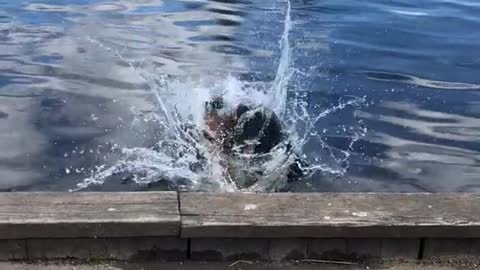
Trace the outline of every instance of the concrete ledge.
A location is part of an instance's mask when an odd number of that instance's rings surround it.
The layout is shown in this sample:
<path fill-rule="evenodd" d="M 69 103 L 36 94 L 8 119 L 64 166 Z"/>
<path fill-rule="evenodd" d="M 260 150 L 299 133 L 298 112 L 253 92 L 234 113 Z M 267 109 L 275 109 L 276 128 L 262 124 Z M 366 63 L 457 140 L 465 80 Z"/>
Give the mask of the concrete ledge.
<path fill-rule="evenodd" d="M 274 261 L 311 259 L 330 260 L 353 260 L 401 258 L 415 260 L 447 257 L 480 256 L 480 194 L 332 194 L 326 193 L 296 194 L 288 193 L 266 194 L 236 193 L 232 194 L 212 193 L 142 192 L 121 192 L 117 193 L 5 193 L 0 196 L 0 260 L 41 260 L 71 258 L 85 260 L 93 259 L 136 260 L 182 260 L 186 259 L 224 261 L 245 259 Z"/>

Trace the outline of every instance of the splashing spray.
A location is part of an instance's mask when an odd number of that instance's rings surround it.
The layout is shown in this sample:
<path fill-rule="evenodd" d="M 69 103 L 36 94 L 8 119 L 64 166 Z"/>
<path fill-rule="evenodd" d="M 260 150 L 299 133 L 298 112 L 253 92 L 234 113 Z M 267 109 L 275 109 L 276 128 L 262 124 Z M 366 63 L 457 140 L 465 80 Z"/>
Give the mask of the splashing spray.
<path fill-rule="evenodd" d="M 286 0 L 286 8 L 284 24 L 284 30 L 280 42 L 281 55 L 275 78 L 272 86 L 270 92 L 272 96 L 270 104 L 274 112 L 282 118 L 283 118 L 286 110 L 286 106 L 288 86 L 289 81 L 291 77 L 291 72 L 289 68 L 291 60 L 291 51 L 290 46 L 289 35 L 291 28 L 291 5 L 289 0 Z"/>
<path fill-rule="evenodd" d="M 292 72 L 292 53 L 289 37 L 292 26 L 290 1 L 286 1 L 283 33 L 280 40 L 280 56 L 275 78 L 269 86 L 253 86 L 232 76 L 220 79 L 209 80 L 205 79 L 208 83 L 187 78 L 176 79 L 165 76 L 152 75 L 136 66 L 132 60 L 128 59 L 116 50 L 93 38 L 89 38 L 90 42 L 111 53 L 129 65 L 131 69 L 143 78 L 148 84 L 157 104 L 158 111 L 152 112 L 151 119 L 161 128 L 161 139 L 151 147 L 121 148 L 122 158 L 112 166 L 100 165 L 91 172 L 91 176 L 79 183 L 76 190 L 87 188 L 91 185 L 99 185 L 119 175 L 128 175 L 130 180 L 141 185 L 147 184 L 163 180 L 169 182 L 172 189 L 219 191 L 235 192 L 240 189 L 225 176 L 223 164 L 225 158 L 214 151 L 203 135 L 205 110 L 204 103 L 216 95 L 223 95 L 227 109 L 232 109 L 236 104 L 243 103 L 269 107 L 286 123 L 290 137 L 289 146 L 285 143 L 274 148 L 268 155 L 258 156 L 238 155 L 238 169 L 248 172 L 262 172 L 262 178 L 244 191 L 275 191 L 285 183 L 288 167 L 293 161 L 294 155 L 286 152 L 284 148 L 292 148 L 294 153 L 299 154 L 306 143 L 313 138 L 317 138 L 325 149 L 329 147 L 314 130 L 317 122 L 324 117 L 348 106 L 355 106 L 362 103 L 361 98 L 340 103 L 312 117 L 307 110 L 307 103 L 294 99 L 292 109 L 287 108 L 287 94 Z M 322 159 L 314 158 L 307 169 L 313 172 L 317 170 L 335 173 L 342 173 L 323 163 Z M 296 125 L 301 122 L 306 126 L 301 133 L 296 130 Z M 356 139 L 352 140 L 350 147 L 357 139 L 363 136 L 356 133 Z M 345 152 L 343 158 L 347 159 L 349 154 Z"/>

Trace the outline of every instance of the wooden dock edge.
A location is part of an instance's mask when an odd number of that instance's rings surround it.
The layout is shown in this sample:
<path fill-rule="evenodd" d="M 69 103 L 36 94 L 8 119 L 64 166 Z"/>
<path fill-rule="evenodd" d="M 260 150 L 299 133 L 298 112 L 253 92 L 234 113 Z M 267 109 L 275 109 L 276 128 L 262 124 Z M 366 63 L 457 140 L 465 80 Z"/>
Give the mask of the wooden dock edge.
<path fill-rule="evenodd" d="M 352 260 L 379 259 L 383 260 L 398 259 L 421 260 L 433 258 L 480 257 L 480 194 L 453 193 L 443 194 L 325 193 L 281 193 L 269 194 L 233 193 L 123 192 L 35 193 L 3 193 L 0 197 L 0 260 L 40 260 L 63 259 L 96 260 L 158 260 L 165 261 L 200 260 L 229 261 L 240 260 Z"/>

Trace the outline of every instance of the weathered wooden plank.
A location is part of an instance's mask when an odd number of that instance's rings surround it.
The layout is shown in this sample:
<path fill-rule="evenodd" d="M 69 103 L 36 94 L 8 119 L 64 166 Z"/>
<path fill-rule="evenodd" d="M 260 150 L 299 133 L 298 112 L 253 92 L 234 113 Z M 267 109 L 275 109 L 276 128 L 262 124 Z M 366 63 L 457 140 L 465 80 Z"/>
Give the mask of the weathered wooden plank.
<path fill-rule="evenodd" d="M 269 245 L 269 259 L 273 261 L 299 260 L 307 258 L 307 254 L 310 241 L 309 239 L 302 239 L 294 238 L 292 239 L 271 239 Z"/>
<path fill-rule="evenodd" d="M 384 194 L 362 193 L 286 193 L 268 194 L 234 193 L 223 194 L 215 193 L 180 193 L 180 199 L 182 222 L 182 237 L 271 237 L 275 238 L 292 237 L 336 238 L 403 238 L 442 237 L 463 238 L 480 237 L 480 194 Z"/>
<path fill-rule="evenodd" d="M 472 246 L 474 239 L 425 239 L 424 251 L 423 252 L 423 257 L 427 259 L 443 257 L 467 256 L 471 254 Z"/>
<path fill-rule="evenodd" d="M 32 204 L 39 205 L 43 204 L 50 205 L 88 204 L 87 205 L 102 203 L 131 204 L 159 203 L 159 200 L 164 202 L 177 201 L 176 192 L 6 192 L 1 194 L 0 201 L 2 204 L 15 205 L 27 205 Z M 170 205 L 159 205 L 159 207 L 167 210 L 171 210 Z"/>
<path fill-rule="evenodd" d="M 192 260 L 209 261 L 225 261 L 248 260 L 264 260 L 269 258 L 269 239 L 237 239 L 219 238 L 213 239 L 203 238 L 201 239 L 191 239 L 190 243 L 190 257 Z"/>
<path fill-rule="evenodd" d="M 0 261 L 15 260 L 26 260 L 27 258 L 27 254 L 26 241 L 24 240 L 0 240 Z"/>
<path fill-rule="evenodd" d="M 27 243 L 27 258 L 30 260 L 39 260 L 62 259 L 70 258 L 71 259 L 106 260 L 112 259 L 117 260 L 128 260 L 132 261 L 141 260 L 161 260 L 165 261 L 186 259 L 187 255 L 187 240 L 174 237 L 137 237 L 133 238 L 101 238 L 53 239 L 31 239 L 25 240 Z"/>
<path fill-rule="evenodd" d="M 180 218 L 178 208 L 178 200 L 176 192 L 100 193 L 91 192 L 89 193 L 8 193 L 0 195 L 0 239 L 51 238 L 102 237 L 158 236 L 178 236 L 180 225 Z"/>
<path fill-rule="evenodd" d="M 354 238 L 352 239 L 347 239 L 347 253 L 350 258 L 364 259 L 365 258 L 380 258 L 381 254 L 382 246 L 382 239 L 366 239 Z"/>
<path fill-rule="evenodd" d="M 309 258 L 315 259 L 334 260 L 340 260 L 351 259 L 347 255 L 347 239 L 312 239 L 309 246 L 307 256 Z"/>
<path fill-rule="evenodd" d="M 420 245 L 421 239 L 401 239 L 395 238 L 397 239 L 382 239 L 382 243 L 381 258 L 394 259 L 394 258 L 415 259 L 419 258 L 420 249 Z"/>

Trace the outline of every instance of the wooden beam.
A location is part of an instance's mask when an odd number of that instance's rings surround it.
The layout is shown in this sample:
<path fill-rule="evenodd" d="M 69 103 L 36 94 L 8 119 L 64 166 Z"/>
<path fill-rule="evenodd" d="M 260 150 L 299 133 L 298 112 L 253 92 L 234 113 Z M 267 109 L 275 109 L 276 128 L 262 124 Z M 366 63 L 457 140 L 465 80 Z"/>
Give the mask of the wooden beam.
<path fill-rule="evenodd" d="M 181 232 L 182 238 L 236 238 L 240 237 L 249 238 L 397 238 L 480 238 L 480 194 L 376 194 L 354 193 L 288 193 L 266 194 L 238 193 L 180 193 L 181 216 L 178 207 L 179 201 L 175 192 L 155 192 L 81 193 L 3 193 L 0 197 L 0 239 L 63 238 L 178 236 Z"/>
<path fill-rule="evenodd" d="M 180 221 L 177 192 L 138 192 L 132 193 L 126 192 L 112 193 L 106 192 L 52 193 L 37 192 L 39 193 L 3 193 L 0 197 L 0 239 L 53 238 L 107 237 L 160 236 L 175 236 L 179 235 Z"/>
<path fill-rule="evenodd" d="M 480 194 L 379 194 L 357 193 L 283 193 L 271 194 L 233 193 L 224 194 L 213 193 L 180 193 L 182 224 L 181 236 L 185 238 L 200 238 L 204 237 L 235 238 L 241 237 L 254 238 L 277 238 L 300 237 L 327 238 L 420 238 L 424 237 L 445 238 L 467 238 L 480 237 Z"/>

